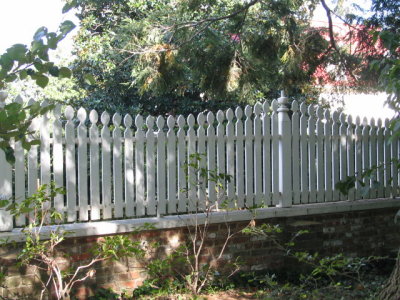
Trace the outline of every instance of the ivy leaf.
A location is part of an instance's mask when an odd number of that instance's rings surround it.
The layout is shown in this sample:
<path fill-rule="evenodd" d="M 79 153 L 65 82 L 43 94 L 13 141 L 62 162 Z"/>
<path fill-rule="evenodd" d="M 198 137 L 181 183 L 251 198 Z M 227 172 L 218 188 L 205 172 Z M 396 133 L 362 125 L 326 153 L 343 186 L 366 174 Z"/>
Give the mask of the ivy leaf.
<path fill-rule="evenodd" d="M 25 59 L 26 55 L 26 53 L 28 50 L 26 46 L 27 45 L 20 44 L 16 44 L 6 50 L 11 60 L 22 61 Z"/>
<path fill-rule="evenodd" d="M 39 74 L 41 75 L 37 75 L 36 82 L 37 85 L 43 88 L 45 88 L 47 85 L 49 81 L 49 78 L 47 76 L 43 75 Z"/>
<path fill-rule="evenodd" d="M 77 5 L 77 2 L 74 0 L 72 1 L 71 1 L 65 4 L 63 8 L 62 9 L 62 13 L 64 14 L 71 10 L 71 9 Z"/>
<path fill-rule="evenodd" d="M 76 27 L 74 23 L 68 19 L 61 24 L 59 29 L 61 33 L 61 38 L 63 38 Z"/>
<path fill-rule="evenodd" d="M 66 67 L 61 67 L 59 70 L 59 77 L 62 78 L 70 78 L 72 75 L 72 73 L 70 69 Z"/>
<path fill-rule="evenodd" d="M 47 35 L 48 29 L 45 27 L 40 27 L 35 33 L 33 37 L 34 41 L 38 41 L 42 40 L 43 37 Z"/>
<path fill-rule="evenodd" d="M 84 82 L 89 85 L 93 85 L 97 82 L 96 81 L 93 75 L 91 74 L 85 74 L 84 77 Z"/>

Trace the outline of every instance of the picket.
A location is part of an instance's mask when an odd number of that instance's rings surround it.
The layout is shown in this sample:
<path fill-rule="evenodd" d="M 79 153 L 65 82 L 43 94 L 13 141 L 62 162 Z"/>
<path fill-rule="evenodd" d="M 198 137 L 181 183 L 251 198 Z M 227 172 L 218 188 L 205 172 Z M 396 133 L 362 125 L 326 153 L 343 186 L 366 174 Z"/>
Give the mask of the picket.
<path fill-rule="evenodd" d="M 193 115 L 163 118 L 148 116 L 145 123 L 141 115 L 135 117 L 136 132 L 132 130 L 133 117 L 125 115 L 121 129 L 122 115 L 114 114 L 110 125 L 110 116 L 106 111 L 101 114 L 101 131 L 98 126 L 99 116 L 95 110 L 90 111 L 88 123 L 86 111 L 81 107 L 76 114 L 72 107 L 56 105 L 52 111 L 34 120 L 28 129 L 35 133 L 28 140 L 39 139 L 40 143 L 25 151 L 20 142 L 13 143 L 16 161 L 13 169 L 6 161 L 4 153 L 0 152 L 0 184 L 3 193 L 14 195 L 17 202 L 34 193 L 39 185 L 54 181 L 57 187 L 66 187 L 66 195 L 57 195 L 52 204 L 56 210 L 66 215 L 66 222 L 84 222 L 92 220 L 153 216 L 202 211 L 209 205 L 217 204 L 221 210 L 227 202 L 229 209 L 268 205 L 288 206 L 311 203 L 397 196 L 399 181 L 398 168 L 391 160 L 399 157 L 399 140 L 392 137 L 389 120 L 361 120 L 358 116 L 353 124 L 352 117 L 320 107 L 292 101 L 290 111 L 287 104 L 288 98 L 283 95 L 277 100 L 243 108 L 239 107 L 213 113 Z M 202 172 L 196 172 L 194 167 L 184 168 L 189 159 L 195 153 L 199 154 L 198 169 L 230 175 L 231 180 L 222 180 L 221 189 L 212 181 L 206 181 Z M 356 176 L 355 188 L 345 197 L 335 187 L 339 181 L 346 180 L 347 176 Z M 24 226 L 27 220 L 23 216 L 14 219 L 16 227 Z M 1 222 L 0 231 L 12 228 L 12 223 Z M 362 173 L 372 168 L 371 178 L 362 178 Z M 22 97 L 15 97 L 14 102 L 23 104 Z M 366 186 L 361 185 L 359 180 L 365 180 Z M 35 103 L 32 98 L 27 104 L 31 105 Z M 5 106 L 4 98 L 0 105 Z"/>
<path fill-rule="evenodd" d="M 134 172 L 133 139 L 133 134 L 131 128 L 133 120 L 131 116 L 128 113 L 124 118 L 124 124 L 125 128 L 124 135 L 124 184 L 125 190 L 124 188 L 125 200 L 125 215 L 128 217 L 132 217 L 135 215 L 134 212 Z"/>
<path fill-rule="evenodd" d="M 79 123 L 77 130 L 78 147 L 77 151 L 78 157 L 78 166 L 77 164 L 78 172 L 78 189 L 79 211 L 79 221 L 87 221 L 89 218 L 88 214 L 89 210 L 88 203 L 88 189 L 87 182 L 88 184 L 87 163 L 88 160 L 87 155 L 87 143 L 88 145 L 87 136 L 87 129 L 85 124 L 87 117 L 87 113 L 85 109 L 81 108 L 77 111 L 77 116 Z"/>
<path fill-rule="evenodd" d="M 100 190 L 100 184 L 99 145 L 100 141 L 99 132 L 97 124 L 98 120 L 98 113 L 94 110 L 92 110 L 89 115 L 89 117 L 91 124 L 89 131 L 90 151 L 90 162 L 89 160 L 90 168 L 90 196 L 91 210 L 90 214 L 91 220 L 99 220 L 100 218 L 101 207 Z"/>

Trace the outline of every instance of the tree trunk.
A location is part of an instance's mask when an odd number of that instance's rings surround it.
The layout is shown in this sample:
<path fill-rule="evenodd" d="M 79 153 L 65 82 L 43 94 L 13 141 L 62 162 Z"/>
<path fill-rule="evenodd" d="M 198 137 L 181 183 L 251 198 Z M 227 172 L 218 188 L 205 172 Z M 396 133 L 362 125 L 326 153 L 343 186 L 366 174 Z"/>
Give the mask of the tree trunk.
<path fill-rule="evenodd" d="M 379 299 L 382 300 L 399 300 L 400 298 L 400 249 L 399 251 L 394 269 L 388 281 L 379 295 Z"/>

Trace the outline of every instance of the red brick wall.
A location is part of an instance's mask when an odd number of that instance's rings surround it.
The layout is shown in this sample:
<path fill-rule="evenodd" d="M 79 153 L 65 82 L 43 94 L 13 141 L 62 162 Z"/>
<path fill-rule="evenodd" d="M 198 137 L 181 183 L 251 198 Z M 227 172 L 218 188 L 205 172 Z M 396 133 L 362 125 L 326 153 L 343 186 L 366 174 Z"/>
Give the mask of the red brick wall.
<path fill-rule="evenodd" d="M 278 224 L 283 230 L 281 236 L 283 240 L 288 239 L 299 230 L 308 229 L 309 233 L 302 236 L 296 241 L 296 248 L 312 252 L 317 251 L 322 254 L 342 253 L 353 256 L 389 255 L 395 252 L 400 245 L 400 231 L 398 225 L 394 225 L 394 219 L 397 209 L 379 209 L 342 213 L 269 219 L 257 221 L 257 225 L 263 223 Z M 130 238 L 141 240 L 144 245 L 155 241 L 159 243 L 160 247 L 156 249 L 143 260 L 127 259 L 117 262 L 101 262 L 96 267 L 96 273 L 94 277 L 78 287 L 76 293 L 79 299 L 84 299 L 98 287 L 109 287 L 116 291 L 131 290 L 140 285 L 145 278 L 145 264 L 153 257 L 163 257 L 187 237 L 187 228 L 178 228 L 177 229 L 155 230 L 141 233 Z M 246 271 L 255 270 L 278 270 L 289 267 L 287 258 L 278 251 L 271 241 L 264 238 L 246 235 L 239 233 L 230 240 L 226 249 L 221 266 L 238 258 L 242 264 L 242 270 Z M 41 290 L 39 280 L 34 276 L 32 268 L 23 267 L 18 269 L 15 264 L 18 249 L 1 249 L 0 266 L 7 275 L 6 283 L 7 289 L 0 288 L 0 295 L 23 294 Z M 59 258 L 66 267 L 83 263 L 89 258 L 88 250 L 102 237 L 69 238 L 62 246 L 62 250 L 69 254 L 70 258 Z M 227 232 L 227 224 L 214 224 L 209 227 L 202 262 L 212 260 L 224 243 Z M 239 231 L 246 226 L 249 222 L 229 223 L 231 232 Z M 21 296 L 14 299 L 22 299 Z"/>

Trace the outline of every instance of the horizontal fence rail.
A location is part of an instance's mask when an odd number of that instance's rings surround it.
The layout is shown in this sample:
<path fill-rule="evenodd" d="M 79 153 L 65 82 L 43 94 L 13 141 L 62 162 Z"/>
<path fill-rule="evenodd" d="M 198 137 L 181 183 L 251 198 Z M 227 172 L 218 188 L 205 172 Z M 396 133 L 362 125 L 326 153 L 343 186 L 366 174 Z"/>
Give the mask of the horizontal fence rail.
<path fill-rule="evenodd" d="M 228 200 L 228 207 L 235 209 L 272 206 L 288 207 L 300 204 L 389 197 L 394 197 L 398 194 L 399 179 L 397 165 L 390 162 L 399 158 L 398 140 L 393 138 L 388 121 L 360 119 L 316 106 L 294 101 L 289 104 L 283 93 L 281 98 L 272 102 L 237 108 L 194 116 L 146 117 L 115 114 L 111 117 L 106 111 L 100 115 L 93 109 L 89 114 L 81 107 L 77 112 L 70 106 L 65 107 L 57 106 L 50 112 L 34 121 L 29 129 L 35 132 L 40 144 L 25 152 L 19 142 L 14 145 L 16 161 L 13 167 L 6 162 L 4 153 L 0 150 L 0 193 L 2 198 L 13 197 L 17 203 L 33 194 L 39 185 L 54 181 L 57 187 L 65 187 L 66 194 L 57 196 L 51 205 L 65 215 L 65 222 L 80 222 L 186 213 L 203 210 L 208 202 L 220 205 Z M 202 158 L 199 163 L 200 167 L 229 175 L 232 179 L 223 181 L 223 195 L 217 190 L 215 182 L 201 180 L 200 175 L 191 167 L 184 167 L 190 156 L 197 153 Z M 370 168 L 372 177 L 363 184 L 357 181 L 346 197 L 335 188 L 336 183 L 352 175 L 361 180 L 362 173 Z M 5 210 L 0 210 L 0 231 L 23 226 L 30 222 L 24 216 L 13 219 Z M 22 97 L 17 97 L 14 101 L 22 103 Z"/>

